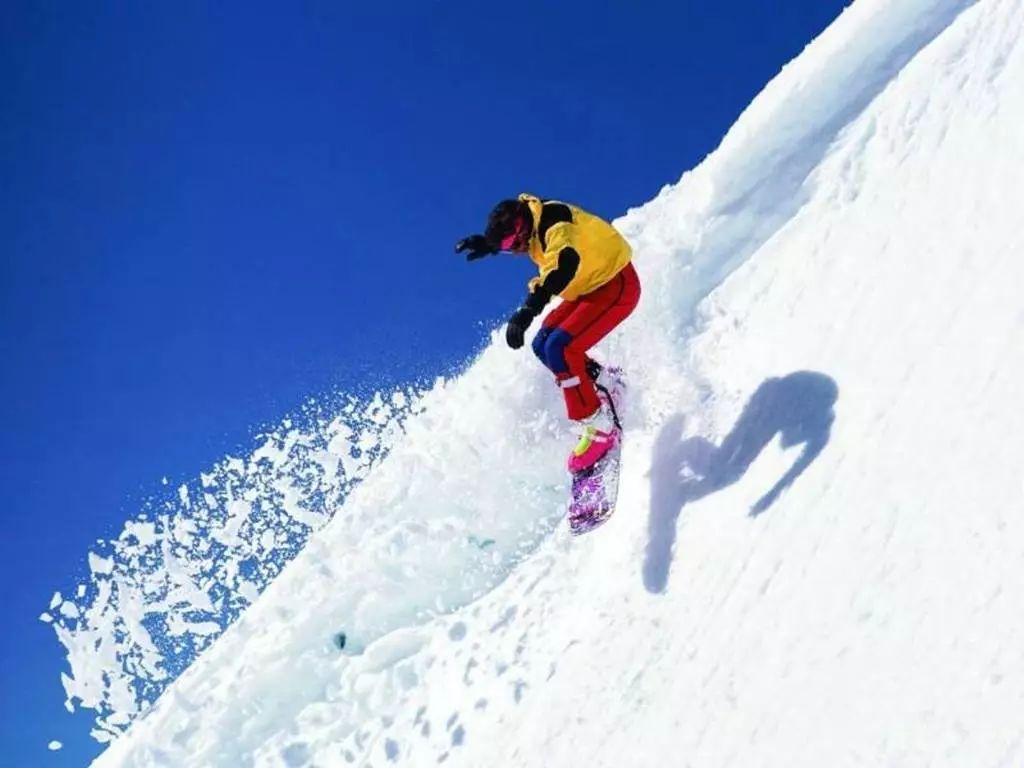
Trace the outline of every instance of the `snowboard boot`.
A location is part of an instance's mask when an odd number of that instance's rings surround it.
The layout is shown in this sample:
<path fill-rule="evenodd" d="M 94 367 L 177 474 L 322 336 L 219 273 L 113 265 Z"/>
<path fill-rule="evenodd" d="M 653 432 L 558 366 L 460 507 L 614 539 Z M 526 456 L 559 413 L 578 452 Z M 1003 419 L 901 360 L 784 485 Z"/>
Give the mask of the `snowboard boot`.
<path fill-rule="evenodd" d="M 619 426 L 612 410 L 603 404 L 592 416 L 577 422 L 580 427 L 580 439 L 568 458 L 568 468 L 571 473 L 578 473 L 593 466 L 613 448 L 621 437 Z"/>

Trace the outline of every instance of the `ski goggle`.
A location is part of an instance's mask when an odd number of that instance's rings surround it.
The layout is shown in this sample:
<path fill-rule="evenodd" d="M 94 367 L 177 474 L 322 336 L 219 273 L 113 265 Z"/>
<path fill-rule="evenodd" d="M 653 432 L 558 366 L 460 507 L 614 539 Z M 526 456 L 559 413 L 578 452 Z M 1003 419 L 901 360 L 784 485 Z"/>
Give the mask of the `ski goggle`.
<path fill-rule="evenodd" d="M 514 230 L 509 234 L 500 240 L 500 250 L 505 251 L 513 250 L 521 241 L 526 229 L 526 223 L 524 218 L 518 217 L 516 221 Z"/>

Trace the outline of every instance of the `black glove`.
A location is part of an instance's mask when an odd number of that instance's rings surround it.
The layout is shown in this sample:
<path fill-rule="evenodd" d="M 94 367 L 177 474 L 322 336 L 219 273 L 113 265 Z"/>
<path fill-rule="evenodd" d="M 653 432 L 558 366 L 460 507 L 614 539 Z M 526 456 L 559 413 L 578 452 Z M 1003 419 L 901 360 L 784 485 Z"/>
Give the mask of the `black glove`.
<path fill-rule="evenodd" d="M 536 315 L 532 309 L 527 307 L 520 307 L 512 316 L 508 321 L 506 332 L 506 341 L 509 347 L 514 350 L 521 348 L 524 343 L 524 336 L 526 331 L 532 322 Z"/>
<path fill-rule="evenodd" d="M 455 252 L 460 253 L 468 251 L 466 257 L 469 262 L 498 252 L 498 250 L 484 235 L 478 234 L 473 234 L 459 241 L 455 247 Z"/>

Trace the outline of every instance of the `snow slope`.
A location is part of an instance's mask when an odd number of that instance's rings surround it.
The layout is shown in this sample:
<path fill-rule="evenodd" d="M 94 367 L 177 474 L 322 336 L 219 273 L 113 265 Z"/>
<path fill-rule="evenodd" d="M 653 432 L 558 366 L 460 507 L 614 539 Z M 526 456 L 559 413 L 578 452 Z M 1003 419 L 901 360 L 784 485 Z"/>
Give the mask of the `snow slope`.
<path fill-rule="evenodd" d="M 555 389 L 534 363 L 494 342 L 464 374 L 420 397 L 404 426 L 407 433 L 344 499 L 344 506 L 226 632 L 95 763 L 99 766 L 507 765 L 512 766 L 1014 766 L 1024 764 L 1024 527 L 1022 515 L 1024 328 L 1020 177 L 1024 166 L 1024 6 L 1017 0 L 859 0 L 763 91 L 705 163 L 617 222 L 634 244 L 645 291 L 640 310 L 603 351 L 626 366 L 632 381 L 621 508 L 605 528 L 571 540 L 560 522 L 567 482 L 559 467 L 567 442 Z M 330 643 L 338 629 L 351 639 L 344 653 Z"/>

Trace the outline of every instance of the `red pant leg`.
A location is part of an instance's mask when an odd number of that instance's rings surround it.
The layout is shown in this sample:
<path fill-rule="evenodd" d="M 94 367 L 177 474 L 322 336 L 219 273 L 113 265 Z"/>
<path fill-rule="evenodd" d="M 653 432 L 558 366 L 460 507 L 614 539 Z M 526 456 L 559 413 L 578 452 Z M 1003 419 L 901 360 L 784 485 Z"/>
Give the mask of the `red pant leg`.
<path fill-rule="evenodd" d="M 562 300 L 544 319 L 541 330 L 535 338 L 533 345 L 534 351 L 545 365 L 549 365 L 546 353 L 546 343 L 550 332 L 558 329 L 559 325 L 567 319 L 578 307 L 578 302 Z M 589 363 L 590 359 L 588 355 L 585 362 Z"/>
<path fill-rule="evenodd" d="M 576 309 L 578 305 L 576 301 L 570 301 L 562 300 L 559 304 L 550 311 L 545 317 L 542 324 L 542 328 L 556 328 L 567 319 Z"/>
<path fill-rule="evenodd" d="M 586 372 L 587 351 L 630 315 L 638 304 L 641 291 L 638 277 L 632 264 L 628 264 L 611 281 L 595 291 L 577 299 L 572 309 L 564 318 L 560 317 L 557 327 L 567 333 L 570 339 L 562 351 L 569 372 L 557 375 L 564 394 L 569 419 L 577 420 L 589 417 L 599 408 L 600 402 L 593 384 Z"/>

